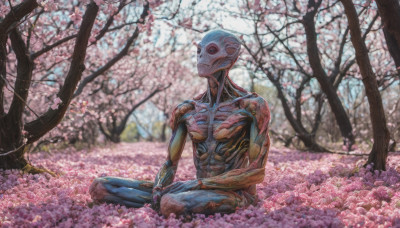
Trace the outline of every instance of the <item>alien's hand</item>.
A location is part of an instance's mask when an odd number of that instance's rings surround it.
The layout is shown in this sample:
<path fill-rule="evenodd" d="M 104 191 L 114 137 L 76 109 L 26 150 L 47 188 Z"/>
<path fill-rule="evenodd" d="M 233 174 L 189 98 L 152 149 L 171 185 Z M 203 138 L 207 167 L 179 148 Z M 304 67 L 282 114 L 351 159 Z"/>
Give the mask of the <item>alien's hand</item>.
<path fill-rule="evenodd" d="M 176 193 L 185 192 L 193 190 L 197 190 L 201 189 L 202 183 L 200 179 L 195 179 L 197 180 L 181 181 L 175 182 L 170 185 L 166 187 L 162 190 L 162 195 L 164 195 L 168 193 Z"/>
<path fill-rule="evenodd" d="M 152 195 L 152 199 L 151 204 L 152 208 L 156 211 L 159 211 L 160 207 L 160 203 L 162 195 L 161 190 L 162 192 L 162 188 L 159 186 L 157 186 L 153 188 Z"/>

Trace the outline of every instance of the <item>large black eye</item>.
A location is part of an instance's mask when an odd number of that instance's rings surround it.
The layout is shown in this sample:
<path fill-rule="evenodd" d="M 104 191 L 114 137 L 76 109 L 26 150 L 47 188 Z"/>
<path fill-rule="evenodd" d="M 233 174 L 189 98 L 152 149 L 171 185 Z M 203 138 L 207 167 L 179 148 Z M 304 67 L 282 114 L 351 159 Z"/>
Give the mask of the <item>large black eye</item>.
<path fill-rule="evenodd" d="M 212 45 L 207 48 L 207 52 L 212 55 L 217 53 L 218 51 L 218 47 L 217 47 L 213 45 Z"/>
<path fill-rule="evenodd" d="M 197 54 L 200 54 L 201 52 L 201 47 L 199 45 L 197 48 Z"/>

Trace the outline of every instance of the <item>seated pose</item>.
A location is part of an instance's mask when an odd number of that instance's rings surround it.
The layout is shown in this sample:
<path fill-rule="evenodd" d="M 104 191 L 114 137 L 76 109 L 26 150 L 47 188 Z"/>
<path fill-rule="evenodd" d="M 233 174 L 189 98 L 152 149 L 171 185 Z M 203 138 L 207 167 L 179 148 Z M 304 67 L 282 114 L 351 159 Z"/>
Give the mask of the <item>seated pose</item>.
<path fill-rule="evenodd" d="M 238 207 L 244 207 L 257 202 L 256 189 L 256 184 L 264 181 L 265 169 L 270 143 L 268 132 L 268 125 L 270 118 L 270 114 L 266 101 L 254 93 L 250 93 L 233 83 L 228 76 L 229 71 L 238 58 L 240 49 L 240 42 L 234 35 L 220 30 L 208 32 L 198 45 L 197 54 L 197 66 L 199 76 L 208 79 L 208 86 L 207 91 L 192 100 L 186 101 L 176 107 L 171 119 L 172 136 L 169 145 L 167 158 L 153 182 L 113 177 L 106 177 L 96 178 L 90 188 L 90 193 L 94 201 L 98 203 L 111 203 L 124 205 L 130 207 L 141 207 L 147 203 L 151 203 L 153 208 L 165 216 L 174 213 L 178 216 L 196 213 L 207 214 L 234 212 Z M 193 145 L 193 158 L 197 173 L 197 179 L 186 181 L 173 182 L 184 145 L 188 133 Z"/>

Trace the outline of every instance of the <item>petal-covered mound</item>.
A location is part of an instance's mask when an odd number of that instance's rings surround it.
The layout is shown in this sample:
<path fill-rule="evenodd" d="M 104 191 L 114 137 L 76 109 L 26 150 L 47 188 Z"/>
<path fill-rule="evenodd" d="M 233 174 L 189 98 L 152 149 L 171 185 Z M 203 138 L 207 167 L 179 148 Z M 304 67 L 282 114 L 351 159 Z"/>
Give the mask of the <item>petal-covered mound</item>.
<path fill-rule="evenodd" d="M 360 226 L 365 227 L 393 227 L 400 226 L 400 153 L 389 154 L 387 171 L 373 173 L 361 167 L 367 157 L 355 156 L 343 156 L 332 154 L 318 154 L 282 149 L 272 149 L 269 156 L 264 183 L 258 185 L 259 204 L 255 207 L 240 209 L 235 214 L 207 216 L 197 215 L 191 220 L 171 216 L 166 219 L 154 212 L 149 206 L 138 209 L 127 208 L 116 205 L 93 205 L 88 192 L 91 181 L 98 176 L 116 176 L 147 180 L 153 180 L 166 155 L 166 145 L 158 143 L 140 143 L 130 144 L 125 143 L 109 148 L 97 148 L 90 151 L 76 151 L 69 149 L 50 154 L 43 152 L 30 155 L 31 162 L 36 165 L 41 165 L 59 174 L 56 178 L 47 174 L 33 175 L 22 174 L 18 171 L 0 171 L 0 227 L 102 227 L 106 226 L 119 227 L 154 227 L 158 226 L 185 227 L 326 227 Z M 196 177 L 189 145 L 185 150 L 178 169 L 176 180 L 188 180 Z"/>

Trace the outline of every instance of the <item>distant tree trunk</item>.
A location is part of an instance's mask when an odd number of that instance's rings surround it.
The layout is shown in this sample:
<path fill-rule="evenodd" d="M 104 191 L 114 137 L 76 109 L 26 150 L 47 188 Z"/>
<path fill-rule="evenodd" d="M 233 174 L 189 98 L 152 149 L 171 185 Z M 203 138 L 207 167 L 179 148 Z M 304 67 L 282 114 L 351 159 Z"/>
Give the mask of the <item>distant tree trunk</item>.
<path fill-rule="evenodd" d="M 283 142 L 285 147 L 289 147 L 292 143 L 292 142 L 295 137 L 295 135 L 292 135 L 292 136 L 280 134 L 272 129 L 269 130 L 269 131 L 271 134 L 272 135 L 278 140 L 282 142 Z"/>
<path fill-rule="evenodd" d="M 400 5 L 399 0 L 376 0 L 377 7 L 382 20 L 383 25 L 383 30 L 388 48 L 389 51 L 394 61 L 397 68 L 400 67 Z M 400 70 L 397 71 L 400 72 Z"/>
<path fill-rule="evenodd" d="M 116 143 L 120 143 L 121 141 L 120 134 L 111 134 L 110 140 L 112 141 L 110 142 Z"/>
<path fill-rule="evenodd" d="M 348 148 L 350 150 L 355 141 L 352 126 L 349 118 L 337 94 L 333 84 L 322 66 L 317 43 L 317 35 L 315 25 L 314 18 L 322 1 L 320 0 L 317 2 L 313 0 L 309 0 L 308 7 L 309 10 L 303 18 L 303 25 L 305 29 L 307 44 L 307 52 L 309 60 L 313 73 L 313 75 L 318 81 L 322 91 L 324 92 L 327 98 L 329 104 L 334 115 L 342 135 L 344 143 Z"/>
<path fill-rule="evenodd" d="M 120 136 L 125 129 L 127 125 L 129 119 L 135 110 L 146 102 L 158 93 L 167 89 L 172 85 L 170 84 L 169 83 L 166 87 L 158 88 L 155 89 L 149 94 L 132 107 L 131 109 L 126 112 L 124 116 L 122 116 L 121 120 L 118 124 L 117 122 L 117 118 L 119 118 L 113 114 L 111 114 L 111 116 L 112 122 L 105 125 L 107 126 L 103 128 L 103 124 L 99 121 L 98 122 L 98 126 L 99 124 L 100 131 L 106 138 L 107 139 L 112 142 L 117 143 L 121 142 L 120 137 Z"/>
<path fill-rule="evenodd" d="M 255 74 L 253 72 L 249 71 L 248 70 L 250 81 L 250 87 L 249 92 L 255 92 L 255 82 L 254 84 Z"/>
<path fill-rule="evenodd" d="M 376 77 L 373 71 L 369 58 L 367 49 L 362 37 L 358 18 L 356 10 L 351 0 L 341 0 L 342 3 L 345 9 L 345 13 L 347 17 L 351 36 L 351 41 L 354 47 L 356 54 L 356 60 L 360 70 L 365 88 L 370 108 L 370 116 L 372 124 L 373 135 L 374 143 L 368 159 L 367 164 L 373 164 L 373 168 L 376 170 L 385 170 L 388 148 L 390 137 L 387 127 L 386 119 L 381 97 L 378 87 Z"/>
<path fill-rule="evenodd" d="M 162 126 L 160 140 L 162 141 L 160 142 L 165 142 L 166 140 L 166 134 L 167 124 L 165 121 Z"/>
<path fill-rule="evenodd" d="M 286 98 L 282 90 L 281 84 L 274 78 L 270 72 L 266 72 L 269 79 L 274 85 L 277 90 L 278 94 L 278 97 L 281 101 L 284 112 L 285 115 L 291 125 L 295 131 L 296 132 L 296 136 L 303 142 L 305 147 L 312 151 L 319 152 L 325 152 L 330 151 L 318 144 L 315 140 L 315 133 L 317 128 L 318 128 L 319 123 L 319 119 L 317 123 L 316 121 L 313 131 L 311 133 L 307 131 L 301 122 L 301 119 L 299 118 L 296 119 L 293 115 L 291 111 Z M 319 112 L 322 110 L 318 110 Z M 301 110 L 300 112 L 297 113 L 301 113 Z"/>
<path fill-rule="evenodd" d="M 168 113 L 164 113 L 164 115 L 166 119 L 163 124 L 162 126 L 160 139 L 162 142 L 166 142 L 167 138 L 166 140 L 166 132 L 169 120 L 169 115 Z"/>
<path fill-rule="evenodd" d="M 121 131 L 119 130 L 117 124 L 117 120 L 116 118 L 112 113 L 111 117 L 112 121 L 111 123 L 107 122 L 106 127 L 103 127 L 103 123 L 102 125 L 101 121 L 98 121 L 99 128 L 101 133 L 105 136 L 106 140 L 111 142 L 114 143 L 121 143 L 120 136 L 122 134 L 123 130 Z"/>

